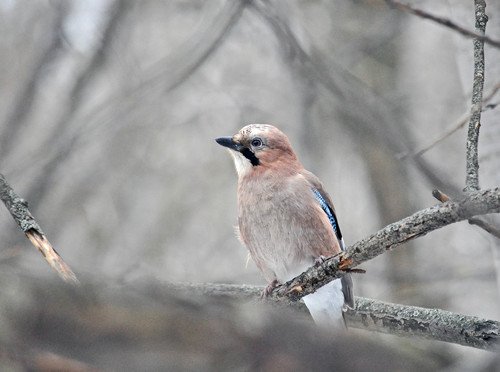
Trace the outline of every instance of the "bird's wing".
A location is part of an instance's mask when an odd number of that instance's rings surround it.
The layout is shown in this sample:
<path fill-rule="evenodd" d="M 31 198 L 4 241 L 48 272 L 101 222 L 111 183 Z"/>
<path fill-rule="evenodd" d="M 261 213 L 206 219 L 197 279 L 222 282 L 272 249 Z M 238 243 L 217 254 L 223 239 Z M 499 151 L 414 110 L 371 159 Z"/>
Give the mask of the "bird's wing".
<path fill-rule="evenodd" d="M 326 214 L 334 231 L 337 238 L 340 246 L 342 250 L 345 250 L 345 245 L 343 240 L 341 231 L 333 207 L 327 202 L 326 198 L 322 192 L 318 189 L 312 186 L 312 190 L 317 201 L 320 205 L 323 210 Z"/>
<path fill-rule="evenodd" d="M 308 171 L 304 171 L 303 174 L 304 178 L 308 181 L 315 198 L 318 203 L 327 216 L 333 229 L 339 243 L 341 249 L 345 251 L 345 245 L 343 239 L 341 230 L 335 212 L 332 201 L 328 193 L 325 191 L 321 182 L 314 174 Z"/>
<path fill-rule="evenodd" d="M 338 240 L 341 250 L 345 251 L 346 248 L 332 202 L 330 197 L 317 177 L 310 172 L 306 171 L 303 175 L 311 185 L 311 188 L 315 198 L 327 216 Z M 350 274 L 346 274 L 341 278 L 342 284 L 342 290 L 344 294 L 345 303 L 349 308 L 354 308 L 353 284 Z"/>

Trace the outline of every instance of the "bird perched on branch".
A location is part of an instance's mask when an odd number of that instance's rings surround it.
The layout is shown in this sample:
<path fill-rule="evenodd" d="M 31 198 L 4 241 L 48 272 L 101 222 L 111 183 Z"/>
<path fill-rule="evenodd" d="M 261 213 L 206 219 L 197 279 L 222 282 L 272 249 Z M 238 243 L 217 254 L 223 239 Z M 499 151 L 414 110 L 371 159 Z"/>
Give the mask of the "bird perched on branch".
<path fill-rule="evenodd" d="M 228 148 L 233 159 L 238 175 L 238 210 L 239 237 L 269 284 L 263 294 L 269 294 L 276 285 L 292 279 L 323 259 L 340 253 L 345 247 L 335 210 L 330 197 L 317 177 L 303 167 L 294 152 L 286 135 L 272 125 L 260 124 L 252 124 L 244 127 L 232 137 L 221 137 L 216 139 L 217 143 Z M 354 307 L 351 276 L 347 275 L 327 284 L 303 299 L 316 323 L 337 328 L 345 328 L 343 314 L 347 307 Z"/>

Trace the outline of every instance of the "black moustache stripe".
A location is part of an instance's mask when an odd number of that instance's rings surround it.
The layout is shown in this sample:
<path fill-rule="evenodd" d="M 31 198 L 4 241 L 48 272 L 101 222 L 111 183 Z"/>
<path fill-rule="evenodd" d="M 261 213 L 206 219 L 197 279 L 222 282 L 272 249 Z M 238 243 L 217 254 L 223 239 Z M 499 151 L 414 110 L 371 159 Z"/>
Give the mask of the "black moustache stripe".
<path fill-rule="evenodd" d="M 251 150 L 245 147 L 241 151 L 242 154 L 251 162 L 252 166 L 257 166 L 261 163 L 260 162 L 259 160 Z"/>

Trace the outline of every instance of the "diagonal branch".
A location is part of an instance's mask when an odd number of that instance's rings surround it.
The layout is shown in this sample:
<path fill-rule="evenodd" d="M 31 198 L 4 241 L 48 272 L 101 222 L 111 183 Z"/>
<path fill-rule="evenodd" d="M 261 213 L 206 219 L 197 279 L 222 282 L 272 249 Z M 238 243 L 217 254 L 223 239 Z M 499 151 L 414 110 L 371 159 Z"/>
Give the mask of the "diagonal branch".
<path fill-rule="evenodd" d="M 415 15 L 422 18 L 430 20 L 441 25 L 449 28 L 457 32 L 466 37 L 474 38 L 490 45 L 497 48 L 500 48 L 500 41 L 494 40 L 480 32 L 480 33 L 469 30 L 461 26 L 446 18 L 437 16 L 425 11 L 400 2 L 396 0 L 385 0 L 388 4 L 399 10 Z"/>
<path fill-rule="evenodd" d="M 11 112 L 9 112 L 7 118 L 2 121 L 2 136 L 0 139 L 0 158 L 4 162 L 7 155 L 16 141 L 21 132 L 26 119 L 31 112 L 36 102 L 36 96 L 41 82 L 45 76 L 47 70 L 54 62 L 57 58 L 60 51 L 63 47 L 64 43 L 62 30 L 69 10 L 67 4 L 61 2 L 59 6 L 53 7 L 55 10 L 55 19 L 50 30 L 43 30 L 43 34 L 50 40 L 46 45 L 38 45 L 38 47 L 44 49 L 35 64 L 31 70 L 30 75 L 17 100 L 13 103 Z"/>
<path fill-rule="evenodd" d="M 469 224 L 478 226 L 495 237 L 499 239 L 500 239 L 500 229 L 499 229 L 491 224 L 484 220 L 479 218 L 473 217 L 468 220 Z"/>
<path fill-rule="evenodd" d="M 31 242 L 41 253 L 50 266 L 55 270 L 62 279 L 77 285 L 78 281 L 73 272 L 54 249 L 37 223 L 28 208 L 27 202 L 18 196 L 7 182 L 4 176 L 0 173 L 0 197 L 16 222 L 25 233 L 27 237 Z"/>
<path fill-rule="evenodd" d="M 400 158 L 404 158 L 408 156 L 412 156 L 414 157 L 422 155 L 435 146 L 466 125 L 470 121 L 471 115 L 470 111 L 462 116 L 459 121 L 455 123 L 441 134 L 437 138 L 426 144 L 421 146 L 415 150 L 411 153 L 402 154 Z M 488 104 L 494 97 L 500 89 L 500 83 L 497 83 L 483 99 L 482 104 L 482 112 L 492 109 L 496 108 L 498 104 Z"/>
<path fill-rule="evenodd" d="M 406 337 L 417 337 L 430 340 L 442 341 L 487 350 L 498 350 L 500 339 L 500 322 L 476 317 L 463 315 L 441 310 L 394 304 L 356 296 L 355 303 L 355 309 L 346 312 L 346 321 L 349 327 L 396 335 Z M 187 292 L 190 296 L 199 295 L 231 298 L 249 301 L 258 299 L 263 288 L 258 286 L 205 283 L 169 283 L 161 286 L 170 290 Z M 306 311 L 304 304 L 300 302 L 290 303 L 285 298 L 276 298 L 277 304 L 287 302 L 293 307 L 301 311 Z"/>
<path fill-rule="evenodd" d="M 471 115 L 468 127 L 468 132 L 466 144 L 466 186 L 464 191 L 471 191 L 479 189 L 479 178 L 478 173 L 479 169 L 478 150 L 478 145 L 483 95 L 483 91 L 485 71 L 484 40 L 477 37 L 473 40 L 474 48 L 474 73 L 472 95 L 472 100 Z M 486 5 L 485 0 L 474 0 L 475 5 L 476 29 L 480 34 L 484 35 L 488 18 L 485 12 Z"/>
<path fill-rule="evenodd" d="M 427 234 L 432 231 L 453 223 L 465 220 L 478 215 L 493 213 L 500 213 L 500 188 L 471 192 L 460 201 L 450 201 L 420 211 L 397 222 L 391 224 L 374 234 L 350 246 L 343 255 L 330 258 L 317 267 L 312 267 L 305 272 L 290 281 L 275 288 L 270 295 L 272 298 L 285 297 L 291 301 L 297 301 L 304 296 L 312 293 L 322 286 L 334 279 L 339 278 L 351 269 L 408 241 Z"/>

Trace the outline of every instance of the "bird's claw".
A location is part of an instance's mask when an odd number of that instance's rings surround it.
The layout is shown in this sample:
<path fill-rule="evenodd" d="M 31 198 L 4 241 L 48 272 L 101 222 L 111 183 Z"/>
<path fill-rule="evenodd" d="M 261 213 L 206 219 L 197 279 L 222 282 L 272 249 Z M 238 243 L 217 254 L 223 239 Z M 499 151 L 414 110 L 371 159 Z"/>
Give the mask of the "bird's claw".
<path fill-rule="evenodd" d="M 263 299 L 268 297 L 272 292 L 279 284 L 278 280 L 276 279 L 275 279 L 269 283 L 264 289 L 261 294 L 261 298 Z"/>

